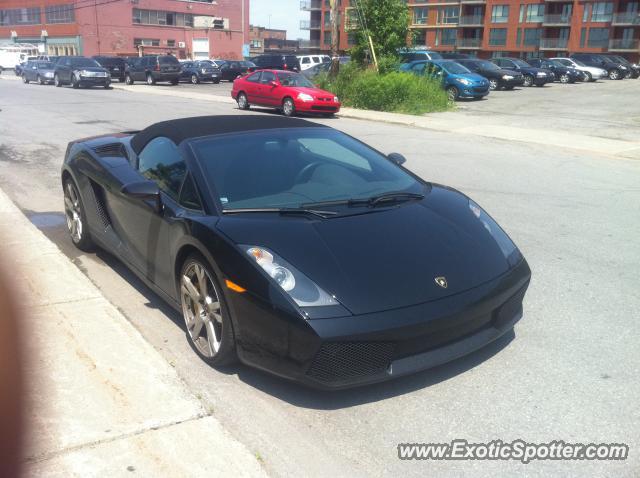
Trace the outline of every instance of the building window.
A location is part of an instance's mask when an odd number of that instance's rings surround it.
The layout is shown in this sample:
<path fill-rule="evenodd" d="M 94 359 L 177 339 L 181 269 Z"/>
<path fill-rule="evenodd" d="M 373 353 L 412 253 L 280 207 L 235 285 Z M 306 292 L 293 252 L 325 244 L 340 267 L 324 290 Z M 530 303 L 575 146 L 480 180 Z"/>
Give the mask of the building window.
<path fill-rule="evenodd" d="M 519 46 L 521 46 L 522 38 L 522 28 L 518 28 L 517 31 L 516 45 Z"/>
<path fill-rule="evenodd" d="M 580 46 L 582 49 L 585 45 L 586 35 L 587 29 L 588 28 L 584 27 L 582 29 L 581 27 L 580 40 Z"/>
<path fill-rule="evenodd" d="M 524 46 L 538 46 L 540 42 L 541 33 L 542 29 L 534 28 L 529 28 L 524 30 Z"/>
<path fill-rule="evenodd" d="M 176 41 L 172 39 L 166 41 L 168 47 L 175 47 L 176 45 Z"/>
<path fill-rule="evenodd" d="M 531 23 L 541 23 L 544 18 L 544 4 L 527 4 L 526 18 L 526 22 Z"/>
<path fill-rule="evenodd" d="M 454 7 L 443 7 L 438 10 L 438 15 L 437 24 L 457 24 L 459 20 L 459 16 L 460 6 Z"/>
<path fill-rule="evenodd" d="M 71 3 L 66 5 L 54 5 L 45 7 L 45 18 L 47 24 L 58 24 L 73 23 L 75 22 L 74 7 Z"/>
<path fill-rule="evenodd" d="M 34 8 L 28 8 L 6 9 L 0 10 L 0 25 L 4 26 L 41 24 L 41 12 L 39 7 Z"/>
<path fill-rule="evenodd" d="M 593 4 L 592 11 L 591 21 L 596 22 L 608 22 L 612 20 L 613 8 L 613 2 L 597 2 Z"/>
<path fill-rule="evenodd" d="M 194 26 L 193 14 L 150 10 L 134 9 L 132 11 L 132 22 L 136 24 L 153 25 L 190 27 Z M 213 20 L 213 16 L 209 18 Z"/>
<path fill-rule="evenodd" d="M 413 24 L 418 25 L 426 25 L 428 21 L 428 8 L 426 7 L 416 7 L 413 11 Z"/>
<path fill-rule="evenodd" d="M 523 23 L 524 17 L 525 7 L 526 6 L 522 4 L 520 5 L 519 16 L 519 23 Z"/>
<path fill-rule="evenodd" d="M 329 45 L 330 47 L 332 40 L 332 36 L 330 31 L 325 31 L 324 34 L 324 45 Z"/>
<path fill-rule="evenodd" d="M 489 45 L 492 46 L 502 46 L 506 45 L 506 40 L 507 28 L 490 28 Z"/>
<path fill-rule="evenodd" d="M 417 45 L 426 46 L 426 30 L 420 30 L 416 32 L 416 33 L 413 40 L 414 40 L 414 45 Z"/>
<path fill-rule="evenodd" d="M 349 32 L 347 36 L 347 41 L 349 46 L 353 46 L 357 44 L 357 36 L 355 33 L 351 32 Z"/>
<path fill-rule="evenodd" d="M 608 46 L 609 34 L 609 28 L 590 28 L 588 36 L 587 46 L 591 48 L 599 48 Z"/>
<path fill-rule="evenodd" d="M 509 5 L 494 5 L 492 9 L 492 13 L 491 22 L 494 23 L 507 23 L 509 14 Z"/>
<path fill-rule="evenodd" d="M 251 45 L 249 46 L 252 48 L 258 49 L 262 47 L 262 42 L 259 40 L 255 39 L 250 41 Z"/>
<path fill-rule="evenodd" d="M 158 39 L 145 39 L 135 38 L 134 41 L 134 47 L 137 47 L 141 45 L 144 46 L 156 46 L 156 47 L 160 46 L 160 40 Z"/>
<path fill-rule="evenodd" d="M 441 41 L 441 45 L 455 45 L 456 43 L 457 33 L 455 29 L 441 29 L 440 32 Z"/>

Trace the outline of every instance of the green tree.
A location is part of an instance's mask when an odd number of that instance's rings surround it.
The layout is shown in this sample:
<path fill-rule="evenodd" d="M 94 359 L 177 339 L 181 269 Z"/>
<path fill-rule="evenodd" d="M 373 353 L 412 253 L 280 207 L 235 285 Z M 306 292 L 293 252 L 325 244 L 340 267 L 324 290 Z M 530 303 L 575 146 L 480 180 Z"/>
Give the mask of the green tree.
<path fill-rule="evenodd" d="M 351 5 L 357 8 L 350 12 L 351 17 L 357 25 L 356 33 L 356 44 L 351 51 L 352 58 L 359 63 L 364 63 L 369 55 L 369 36 L 371 36 L 377 57 L 392 56 L 397 56 L 398 49 L 405 47 L 411 35 L 409 27 L 409 10 L 404 0 L 352 0 Z"/>

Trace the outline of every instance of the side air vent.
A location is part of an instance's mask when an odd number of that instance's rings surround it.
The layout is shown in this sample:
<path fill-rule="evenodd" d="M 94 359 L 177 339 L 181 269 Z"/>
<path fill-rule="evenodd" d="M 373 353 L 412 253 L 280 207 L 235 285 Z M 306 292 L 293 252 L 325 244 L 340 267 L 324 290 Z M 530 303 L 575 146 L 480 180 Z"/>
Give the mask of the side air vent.
<path fill-rule="evenodd" d="M 113 143 L 109 144 L 103 145 L 93 148 L 93 151 L 101 157 L 122 157 L 127 158 L 127 154 L 126 149 L 122 144 L 118 143 Z"/>
<path fill-rule="evenodd" d="M 102 187 L 92 180 L 90 180 L 92 190 L 95 200 L 97 216 L 106 230 L 107 226 L 111 226 L 111 222 L 109 214 L 106 207 L 105 196 L 104 191 Z"/>

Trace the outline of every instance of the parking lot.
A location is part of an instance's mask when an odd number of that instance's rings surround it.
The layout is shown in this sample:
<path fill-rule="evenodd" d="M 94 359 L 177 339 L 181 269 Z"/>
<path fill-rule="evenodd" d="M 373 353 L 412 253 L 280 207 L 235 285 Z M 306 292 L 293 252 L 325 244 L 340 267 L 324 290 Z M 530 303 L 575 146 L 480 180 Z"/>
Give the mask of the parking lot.
<path fill-rule="evenodd" d="M 240 365 L 219 372 L 197 359 L 185 340 L 182 320 L 108 253 L 82 254 L 72 246 L 65 227 L 59 178 L 60 166 L 68 140 L 110 132 L 137 129 L 163 119 L 211 114 L 269 114 L 264 112 L 240 112 L 231 104 L 144 93 L 151 88 L 228 95 L 230 84 L 165 86 L 83 90 L 25 85 L 15 81 L 0 81 L 0 185 L 32 221 L 73 260 L 172 367 L 230 433 L 254 452 L 270 475 L 329 476 L 513 476 L 637 476 L 640 464 L 636 451 L 640 443 L 640 416 L 638 408 L 640 358 L 637 352 L 639 297 L 637 293 L 640 264 L 638 205 L 640 201 L 640 162 L 540 145 L 343 118 L 319 120 L 367 142 L 385 153 L 400 152 L 408 158 L 407 166 L 423 178 L 455 187 L 473 197 L 503 225 L 528 259 L 534 276 L 524 306 L 524 317 L 512 334 L 469 356 L 433 370 L 383 384 L 334 393 L 319 393 Z M 638 138 L 637 79 L 617 82 L 552 86 L 491 93 L 489 101 L 460 103 L 460 111 L 444 114 L 464 122 L 484 118 L 498 127 L 512 123 L 573 132 L 588 128 L 591 133 Z M 528 464 L 494 461 L 399 461 L 397 443 L 447 442 L 457 438 L 475 442 L 522 439 L 531 442 L 625 442 L 633 450 L 626 462 L 544 461 Z"/>

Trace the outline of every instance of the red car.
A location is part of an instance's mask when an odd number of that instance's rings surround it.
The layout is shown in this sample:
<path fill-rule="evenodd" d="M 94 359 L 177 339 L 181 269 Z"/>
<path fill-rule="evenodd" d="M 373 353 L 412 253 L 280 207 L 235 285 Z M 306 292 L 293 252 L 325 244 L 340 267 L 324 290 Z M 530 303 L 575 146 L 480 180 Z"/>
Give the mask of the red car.
<path fill-rule="evenodd" d="M 339 111 L 341 106 L 338 97 L 331 93 L 317 88 L 304 76 L 296 72 L 277 70 L 261 70 L 234 80 L 231 96 L 237 101 L 239 109 L 247 110 L 251 105 L 268 107 L 272 107 L 280 111 L 286 116 L 292 116 L 298 113 L 311 113 L 331 116 Z"/>

